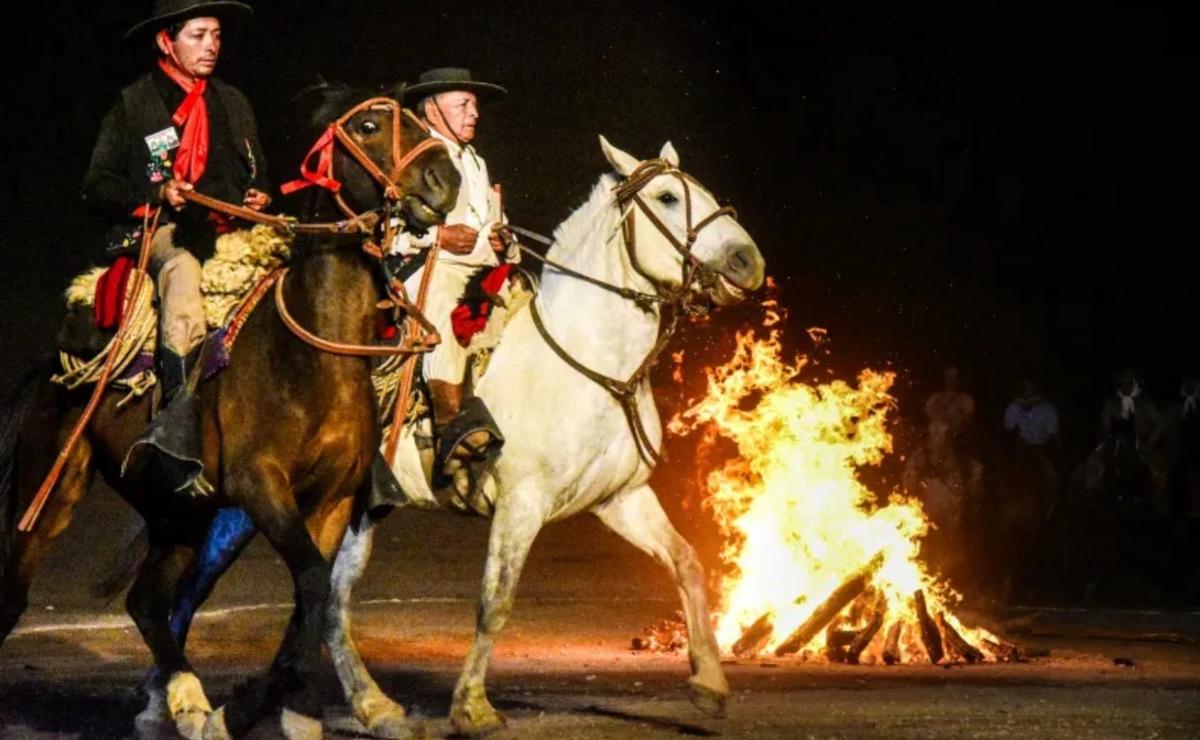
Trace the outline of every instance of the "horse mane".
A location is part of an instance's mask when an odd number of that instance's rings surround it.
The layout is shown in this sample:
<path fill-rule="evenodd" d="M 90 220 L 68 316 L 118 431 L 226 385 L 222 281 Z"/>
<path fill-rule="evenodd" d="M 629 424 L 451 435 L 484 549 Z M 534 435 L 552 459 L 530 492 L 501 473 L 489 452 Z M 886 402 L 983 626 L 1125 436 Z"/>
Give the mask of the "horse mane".
<path fill-rule="evenodd" d="M 563 250 L 570 251 L 585 243 L 586 239 L 595 228 L 596 222 L 607 215 L 612 216 L 614 201 L 613 188 L 621 181 L 614 173 L 607 173 L 601 177 L 584 203 L 573 211 L 554 231 L 553 235 L 555 243 Z"/>
<path fill-rule="evenodd" d="M 353 106 L 377 94 L 367 89 L 339 82 L 330 82 L 320 78 L 317 83 L 302 89 L 291 100 L 300 106 L 302 116 L 309 127 L 314 131 L 322 130 Z"/>

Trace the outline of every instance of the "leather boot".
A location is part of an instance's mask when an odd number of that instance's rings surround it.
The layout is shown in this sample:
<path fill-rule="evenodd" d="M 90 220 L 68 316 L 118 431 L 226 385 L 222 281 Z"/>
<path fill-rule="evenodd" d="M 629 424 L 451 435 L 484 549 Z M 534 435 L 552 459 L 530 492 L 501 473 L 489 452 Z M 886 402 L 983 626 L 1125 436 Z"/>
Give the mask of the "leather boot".
<path fill-rule="evenodd" d="M 200 403 L 196 393 L 200 372 L 199 364 L 203 347 L 202 343 L 183 356 L 160 344 L 158 362 L 163 392 L 163 408 L 148 427 L 146 433 L 131 446 L 125 462 L 143 445 L 150 446 L 157 454 L 168 481 L 175 491 L 184 491 L 194 495 L 207 495 L 214 490 L 203 474 Z"/>
<path fill-rule="evenodd" d="M 492 455 L 503 442 L 503 438 L 481 400 L 473 397 L 464 404 L 468 407 L 464 411 L 463 385 L 431 379 L 428 383 L 433 406 L 435 435 L 438 439 L 438 460 L 442 466 L 451 458 L 479 461 Z"/>

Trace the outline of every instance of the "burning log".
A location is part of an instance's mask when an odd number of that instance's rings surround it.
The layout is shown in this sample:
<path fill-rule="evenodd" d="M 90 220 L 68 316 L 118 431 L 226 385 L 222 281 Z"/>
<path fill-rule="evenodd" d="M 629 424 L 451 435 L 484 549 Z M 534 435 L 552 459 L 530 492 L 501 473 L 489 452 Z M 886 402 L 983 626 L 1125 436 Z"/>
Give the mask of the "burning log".
<path fill-rule="evenodd" d="M 846 648 L 855 638 L 858 634 L 858 630 L 843 627 L 849 621 L 846 617 L 836 617 L 827 627 L 825 637 L 825 657 L 832 662 L 846 662 Z"/>
<path fill-rule="evenodd" d="M 858 664 L 860 655 L 871 642 L 882 627 L 886 612 L 886 598 L 881 593 L 876 600 L 871 619 L 867 625 L 858 633 L 847 647 L 845 653 L 846 662 L 853 664 Z"/>
<path fill-rule="evenodd" d="M 1011 643 L 1005 642 L 997 642 L 985 639 L 983 641 L 990 651 L 996 655 L 997 659 L 1002 662 L 1025 662 L 1027 655 L 1023 649 Z"/>
<path fill-rule="evenodd" d="M 687 639 L 686 626 L 682 621 L 670 620 L 664 620 L 644 629 L 642 636 L 633 638 L 630 649 L 636 651 L 675 652 L 687 646 Z"/>
<path fill-rule="evenodd" d="M 832 593 L 774 652 L 778 657 L 794 653 L 802 648 L 852 601 L 861 595 L 883 563 L 885 554 L 881 551 L 872 558 L 867 565 L 852 574 L 840 585 Z"/>
<path fill-rule="evenodd" d="M 923 590 L 918 590 L 913 594 L 919 625 L 921 639 L 931 663 L 936 664 L 944 657 L 944 653 L 941 635 L 928 611 Z"/>
<path fill-rule="evenodd" d="M 892 623 L 887 632 L 885 638 L 885 644 L 882 656 L 886 665 L 892 665 L 901 662 L 902 657 L 900 653 L 899 642 L 903 626 L 902 621 L 898 621 Z"/>
<path fill-rule="evenodd" d="M 850 645 L 859 634 L 858 630 L 844 628 L 839 626 L 831 626 L 826 635 L 826 645 L 829 647 L 841 648 Z"/>
<path fill-rule="evenodd" d="M 983 661 L 984 656 L 981 651 L 966 641 L 946 618 L 944 612 L 939 612 L 937 616 L 937 624 L 940 628 L 951 651 L 970 664 Z"/>
<path fill-rule="evenodd" d="M 760 652 L 772 635 L 774 627 L 772 616 L 769 612 L 759 618 L 743 632 L 741 636 L 732 647 L 732 651 L 738 658 L 752 657 Z"/>

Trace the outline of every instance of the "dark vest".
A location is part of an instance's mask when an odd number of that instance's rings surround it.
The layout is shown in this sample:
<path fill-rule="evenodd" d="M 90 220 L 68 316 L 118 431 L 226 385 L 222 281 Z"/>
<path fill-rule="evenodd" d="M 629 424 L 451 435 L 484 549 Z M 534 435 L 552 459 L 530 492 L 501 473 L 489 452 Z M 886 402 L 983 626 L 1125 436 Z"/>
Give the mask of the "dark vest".
<path fill-rule="evenodd" d="M 153 75 L 147 75 L 122 90 L 122 97 L 127 123 L 142 156 L 140 163 L 131 156 L 129 176 L 134 180 L 148 180 L 152 172 L 149 168 L 153 164 L 149 149 L 145 143 L 145 137 L 168 128 L 173 128 L 172 115 L 157 88 Z M 208 84 L 215 94 L 218 104 L 224 109 L 229 127 L 229 141 L 210 141 L 210 152 L 215 152 L 218 146 L 232 146 L 245 168 L 245 183 L 241 190 L 248 189 L 258 173 L 252 143 L 257 139 L 253 113 L 246 99 L 239 91 L 217 79 L 209 78 Z M 220 114 L 210 106 L 210 118 Z M 214 197 L 221 197 L 213 192 Z"/>
<path fill-rule="evenodd" d="M 216 198 L 240 204 L 245 191 L 259 179 L 262 163 L 253 113 L 246 98 L 234 87 L 209 77 L 207 95 L 210 124 L 209 152 L 205 174 L 196 185 L 199 191 Z M 172 128 L 177 141 L 183 131 L 172 123 L 172 115 L 153 74 L 141 77 L 121 92 L 127 138 L 125 145 L 127 169 L 125 173 L 128 182 L 144 190 L 146 200 L 154 200 L 160 186 L 172 177 L 172 165 L 177 149 L 172 147 L 164 156 L 152 154 L 145 138 Z M 162 220 L 176 222 L 175 242 L 203 259 L 211 255 L 216 234 L 205 210 L 192 206 L 177 213 L 164 208 Z M 110 252 L 118 252 L 125 248 L 136 248 L 140 223 L 115 224 L 108 237 Z"/>

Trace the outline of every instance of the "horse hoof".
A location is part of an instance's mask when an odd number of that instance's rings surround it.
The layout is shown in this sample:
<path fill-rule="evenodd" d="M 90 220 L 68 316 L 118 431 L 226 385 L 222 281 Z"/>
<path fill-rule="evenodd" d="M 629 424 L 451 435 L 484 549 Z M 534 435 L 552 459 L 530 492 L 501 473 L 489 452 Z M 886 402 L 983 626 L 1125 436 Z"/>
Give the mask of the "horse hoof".
<path fill-rule="evenodd" d="M 289 740 L 321 740 L 323 733 L 321 720 L 298 713 L 285 707 L 280 714 L 280 726 L 283 736 Z"/>
<path fill-rule="evenodd" d="M 688 697 L 695 707 L 705 715 L 717 718 L 726 718 L 726 704 L 728 693 L 718 691 L 690 680 L 688 680 Z"/>
<path fill-rule="evenodd" d="M 478 700 L 457 703 L 451 708 L 450 719 L 455 734 L 477 737 L 503 729 L 506 724 L 504 717 L 491 706 L 487 699 L 484 697 Z"/>
<path fill-rule="evenodd" d="M 167 704 L 165 691 L 161 689 L 147 689 L 148 701 L 147 706 L 136 716 L 134 721 L 136 734 L 140 738 L 155 738 L 162 735 L 165 728 L 169 726 L 173 720 Z"/>
<path fill-rule="evenodd" d="M 174 717 L 175 728 L 179 735 L 188 740 L 205 740 L 209 736 L 205 733 L 209 717 L 208 713 L 197 711 L 182 712 Z"/>
<path fill-rule="evenodd" d="M 222 707 L 210 714 L 204 726 L 201 738 L 204 740 L 231 740 L 232 737 L 228 730 L 225 720 L 225 708 Z"/>
<path fill-rule="evenodd" d="M 179 672 L 173 676 L 167 685 L 165 699 L 168 712 L 173 719 L 178 733 L 188 740 L 202 740 L 204 729 L 212 709 L 199 680 L 193 672 Z"/>
<path fill-rule="evenodd" d="M 413 733 L 404 708 L 378 691 L 361 692 L 353 699 L 352 704 L 355 716 L 373 737 L 401 740 L 411 737 Z"/>

